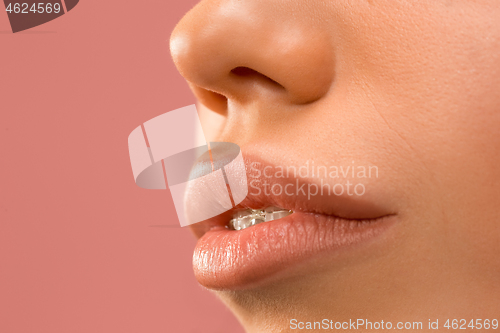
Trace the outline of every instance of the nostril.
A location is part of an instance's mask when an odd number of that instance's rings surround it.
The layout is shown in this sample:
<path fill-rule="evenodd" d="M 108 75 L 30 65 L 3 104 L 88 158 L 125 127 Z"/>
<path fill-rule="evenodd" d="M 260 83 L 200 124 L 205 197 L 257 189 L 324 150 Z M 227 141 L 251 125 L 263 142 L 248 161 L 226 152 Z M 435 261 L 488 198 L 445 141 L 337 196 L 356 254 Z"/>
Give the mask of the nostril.
<path fill-rule="evenodd" d="M 274 86 L 284 89 L 285 89 L 284 86 L 267 76 L 247 67 L 237 67 L 231 70 L 231 74 L 238 77 L 251 79 L 263 81 L 269 83 Z"/>
<path fill-rule="evenodd" d="M 223 95 L 216 92 L 205 89 L 190 83 L 190 86 L 196 97 L 199 101 L 209 109 L 223 115 L 225 115 L 227 111 L 227 97 Z"/>

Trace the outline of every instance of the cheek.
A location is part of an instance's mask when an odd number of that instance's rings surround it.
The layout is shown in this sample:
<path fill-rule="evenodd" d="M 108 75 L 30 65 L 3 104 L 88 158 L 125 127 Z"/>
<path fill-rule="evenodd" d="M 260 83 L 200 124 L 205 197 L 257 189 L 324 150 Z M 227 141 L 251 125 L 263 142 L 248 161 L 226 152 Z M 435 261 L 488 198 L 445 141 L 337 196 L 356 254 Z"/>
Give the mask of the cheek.
<path fill-rule="evenodd" d="M 429 194 L 434 193 L 443 202 L 443 196 L 453 198 L 448 204 L 457 208 L 461 204 L 472 207 L 469 202 L 475 201 L 470 194 L 475 193 L 477 200 L 492 202 L 491 196 L 499 189 L 500 170 L 497 166 L 500 159 L 500 93 L 500 24 L 497 18 L 500 14 L 499 7 L 478 6 L 472 2 L 458 3 L 450 7 L 436 1 L 431 8 L 421 8 L 417 5 L 395 4 L 400 15 L 389 18 L 385 14 L 388 9 L 380 6 L 373 13 L 360 6 L 342 14 L 347 18 L 338 28 L 343 32 L 338 58 L 340 68 L 337 79 L 337 87 L 351 83 L 351 90 L 362 90 L 372 107 L 383 121 L 377 123 L 393 132 L 394 138 L 401 147 L 398 159 L 405 158 L 412 161 L 402 173 L 417 173 L 424 184 L 428 181 Z M 379 149 L 384 149 L 384 143 L 378 141 Z M 366 24 L 358 24 L 361 17 Z M 359 78 L 359 82 L 353 82 L 353 78 Z M 467 198 L 461 198 L 467 193 Z"/>
<path fill-rule="evenodd" d="M 373 16 L 359 7 L 342 15 L 347 18 L 338 28 L 342 37 L 336 54 L 337 62 L 335 84 L 328 98 L 328 107 L 317 110 L 314 116 L 302 122 L 311 128 L 310 137 L 326 132 L 323 143 L 314 145 L 313 153 L 319 156 L 339 156 L 378 165 L 381 176 L 376 185 L 377 191 L 389 193 L 388 198 L 397 199 L 395 204 L 412 223 L 409 227 L 417 248 L 427 247 L 433 256 L 444 248 L 453 249 L 450 258 L 472 262 L 485 263 L 500 250 L 500 225 L 498 221 L 498 208 L 500 201 L 500 58 L 500 22 L 493 17 L 500 15 L 497 9 L 471 9 L 466 20 L 457 15 L 446 17 L 441 9 L 435 8 L 426 13 L 418 9 L 401 13 L 399 20 L 384 21 L 382 14 Z M 358 23 L 360 17 L 366 24 Z"/>
<path fill-rule="evenodd" d="M 392 174 L 407 189 L 403 192 L 410 197 L 408 201 L 415 228 L 412 232 L 416 237 L 421 237 L 423 246 L 433 247 L 449 254 L 449 259 L 467 263 L 463 267 L 475 268 L 475 272 L 499 269 L 491 255 L 500 251 L 500 226 L 498 219 L 500 196 L 500 99 L 500 23 L 492 22 L 488 13 L 482 13 L 482 20 L 471 18 L 461 24 L 445 18 L 441 21 L 430 17 L 421 30 L 400 31 L 403 37 L 400 44 L 390 35 L 385 35 L 385 51 L 375 40 L 381 36 L 371 36 L 367 30 L 362 44 L 368 45 L 365 53 L 378 54 L 376 58 L 371 57 L 364 69 L 365 84 L 373 106 L 395 134 L 394 139 L 401 145 L 400 154 L 389 156 L 390 165 L 403 165 Z M 432 230 L 432 236 L 427 235 L 426 230 Z M 437 251 L 431 251 L 435 257 Z"/>

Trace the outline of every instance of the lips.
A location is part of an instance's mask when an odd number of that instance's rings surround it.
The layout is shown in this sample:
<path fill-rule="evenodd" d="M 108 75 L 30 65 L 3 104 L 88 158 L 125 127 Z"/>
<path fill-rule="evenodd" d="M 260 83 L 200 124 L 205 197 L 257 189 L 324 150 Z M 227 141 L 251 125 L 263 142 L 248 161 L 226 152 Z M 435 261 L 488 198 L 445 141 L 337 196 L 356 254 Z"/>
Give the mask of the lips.
<path fill-rule="evenodd" d="M 232 210 L 202 222 L 190 226 L 195 235 L 199 238 L 194 252 L 193 263 L 195 274 L 199 282 L 207 288 L 222 290 L 246 289 L 270 280 L 293 267 L 305 262 L 309 259 L 318 257 L 335 256 L 356 244 L 369 246 L 369 241 L 393 225 L 397 217 L 395 213 L 380 203 L 381 199 L 373 194 L 357 195 L 327 193 L 326 189 L 312 196 L 310 191 L 318 186 L 318 178 L 302 178 L 297 175 L 277 175 L 269 170 L 280 170 L 277 166 L 272 165 L 253 155 L 246 153 L 244 157 L 247 168 L 247 179 L 250 189 L 246 199 Z M 232 230 L 229 223 L 239 211 L 252 209 L 265 211 L 268 206 L 294 212 L 284 217 L 267 222 L 260 223 L 238 230 Z M 186 194 L 186 200 L 198 200 L 195 190 Z M 333 179 L 329 179 L 328 184 L 334 185 Z"/>

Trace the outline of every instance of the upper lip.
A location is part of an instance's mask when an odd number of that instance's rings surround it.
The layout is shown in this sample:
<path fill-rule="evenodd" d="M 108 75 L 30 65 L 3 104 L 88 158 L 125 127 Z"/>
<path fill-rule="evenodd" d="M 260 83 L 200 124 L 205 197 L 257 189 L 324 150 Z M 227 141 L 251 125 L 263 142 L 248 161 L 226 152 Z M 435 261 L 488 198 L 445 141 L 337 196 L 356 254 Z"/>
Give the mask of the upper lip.
<path fill-rule="evenodd" d="M 244 153 L 244 158 L 247 174 L 247 182 L 249 189 L 247 197 L 232 209 L 214 217 L 189 226 L 199 239 L 207 232 L 215 228 L 225 228 L 236 210 L 244 208 L 260 209 L 273 206 L 297 212 L 327 215 L 349 220 L 373 220 L 396 214 L 390 208 L 384 206 L 380 199 L 370 194 L 361 196 L 344 194 L 340 195 L 326 195 L 326 188 L 323 195 L 307 196 L 307 187 L 315 184 L 319 187 L 318 179 L 295 177 L 286 174 L 282 177 L 275 177 L 275 172 L 269 170 L 276 170 L 277 166 L 270 163 L 250 153 Z M 294 188 L 303 186 L 305 196 L 301 190 L 298 195 L 287 195 L 283 193 L 280 195 L 266 194 L 263 186 L 266 181 L 268 190 L 276 184 L 275 188 L 283 188 L 288 184 L 292 184 Z M 191 200 L 191 196 L 188 192 L 185 200 Z M 332 179 L 328 179 L 331 186 L 335 184 Z M 292 187 L 288 186 L 289 194 Z M 255 188 L 261 188 L 260 193 Z M 343 178 L 336 180 L 342 182 Z M 267 173 L 263 174 L 266 167 Z M 250 187 L 252 183 L 255 187 Z"/>

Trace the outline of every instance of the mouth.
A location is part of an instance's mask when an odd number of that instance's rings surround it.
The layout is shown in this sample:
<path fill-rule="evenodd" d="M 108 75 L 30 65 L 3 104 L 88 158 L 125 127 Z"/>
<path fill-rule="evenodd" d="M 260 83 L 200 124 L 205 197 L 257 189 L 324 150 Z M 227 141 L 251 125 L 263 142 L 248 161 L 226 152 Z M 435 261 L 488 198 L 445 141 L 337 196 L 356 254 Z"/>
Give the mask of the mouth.
<path fill-rule="evenodd" d="M 205 287 L 216 290 L 233 290 L 250 288 L 293 272 L 292 268 L 316 258 L 328 258 L 333 265 L 336 258 L 352 255 L 356 248 L 368 247 L 396 222 L 397 216 L 393 210 L 380 204 L 384 200 L 373 191 L 364 196 L 334 195 L 319 195 L 311 196 L 304 192 L 290 194 L 291 185 L 303 188 L 311 187 L 313 179 L 290 177 L 265 177 L 263 170 L 276 167 L 254 156 L 245 154 L 244 158 L 247 169 L 247 177 L 250 190 L 245 200 L 231 210 L 207 220 L 190 226 L 195 235 L 199 238 L 194 252 L 193 263 L 196 279 Z M 264 191 L 265 188 L 286 188 L 290 191 L 283 193 Z M 186 200 L 196 200 L 196 191 L 186 194 Z M 249 170 L 263 172 L 252 174 Z"/>

